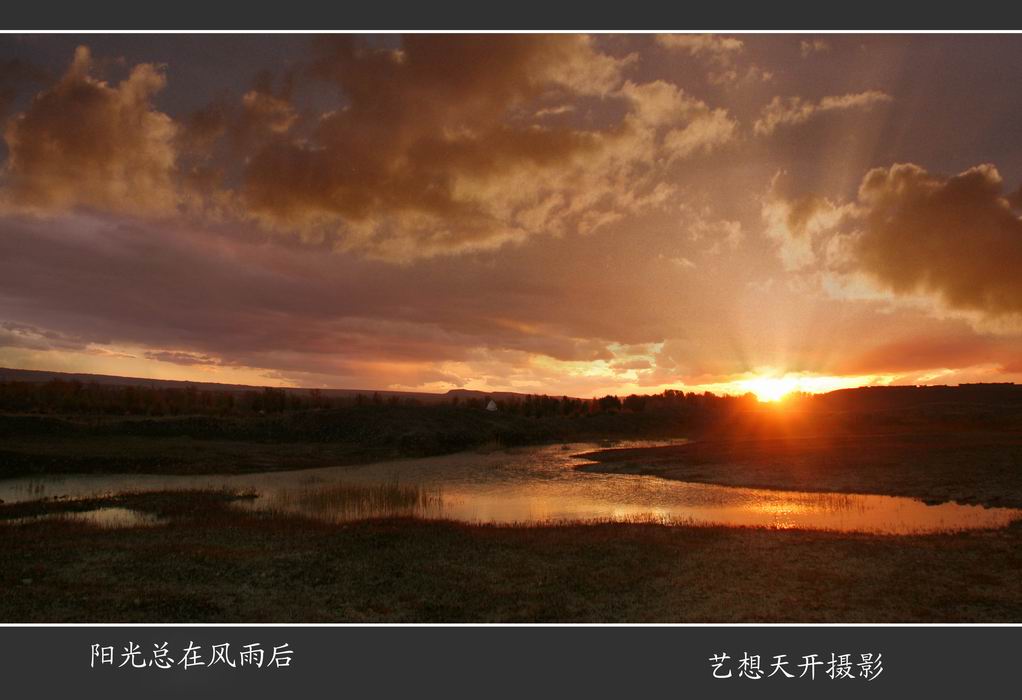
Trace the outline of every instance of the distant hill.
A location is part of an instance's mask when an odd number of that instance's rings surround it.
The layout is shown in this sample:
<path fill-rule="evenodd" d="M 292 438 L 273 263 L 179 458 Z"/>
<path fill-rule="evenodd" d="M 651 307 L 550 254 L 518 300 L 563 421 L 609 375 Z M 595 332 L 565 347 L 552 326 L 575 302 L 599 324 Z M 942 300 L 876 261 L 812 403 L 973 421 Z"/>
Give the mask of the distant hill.
<path fill-rule="evenodd" d="M 56 380 L 119 386 L 132 386 L 174 388 L 194 387 L 208 391 L 242 392 L 263 391 L 264 386 L 142 378 L 95 374 L 0 368 L 0 381 L 9 381 L 43 383 Z M 329 397 L 346 397 L 377 394 L 382 397 L 413 398 L 424 403 L 436 403 L 450 401 L 454 396 L 463 399 L 489 397 L 500 399 L 525 396 L 525 394 L 510 392 L 488 392 L 465 389 L 452 389 L 445 393 L 413 392 L 366 389 L 319 389 L 321 395 Z M 284 387 L 283 391 L 309 394 L 313 389 Z"/>
<path fill-rule="evenodd" d="M 526 394 L 511 392 L 486 392 L 477 390 L 461 389 L 451 389 L 442 396 L 449 397 L 458 397 L 463 399 L 488 397 L 496 399 L 503 399 L 526 396 Z"/>
<path fill-rule="evenodd" d="M 974 408 L 1013 405 L 1022 407 L 1022 386 L 1011 383 L 974 383 L 974 384 L 923 386 L 877 386 L 837 390 L 814 398 L 814 403 L 833 410 L 881 411 L 928 407 L 953 406 Z"/>

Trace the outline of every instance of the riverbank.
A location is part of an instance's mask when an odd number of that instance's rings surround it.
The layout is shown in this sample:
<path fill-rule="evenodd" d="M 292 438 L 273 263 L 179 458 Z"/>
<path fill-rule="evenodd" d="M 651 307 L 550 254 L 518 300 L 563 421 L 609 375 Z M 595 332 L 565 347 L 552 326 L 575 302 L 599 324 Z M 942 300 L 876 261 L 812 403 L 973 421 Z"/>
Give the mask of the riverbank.
<path fill-rule="evenodd" d="M 141 510 L 166 519 L 157 525 L 112 530 L 61 519 L 0 527 L 0 622 L 1022 622 L 1022 526 L 957 534 L 898 537 L 745 528 L 671 527 L 649 524 L 593 524 L 528 527 L 477 526 L 406 519 L 368 521 L 338 526 L 292 516 L 255 514 L 229 507 L 229 493 L 169 493 L 124 496 L 116 505 Z M 28 515 L 9 506 L 0 506 L 0 518 Z"/>
<path fill-rule="evenodd" d="M 930 503 L 953 502 L 991 506 L 1022 507 L 1022 432 L 1010 430 L 996 431 L 904 431 L 857 435 L 795 436 L 747 439 L 736 436 L 698 440 L 685 444 L 662 447 L 601 450 L 578 455 L 592 462 L 578 468 L 592 472 L 649 475 L 673 480 L 734 486 L 801 491 L 877 494 L 918 498 Z"/>

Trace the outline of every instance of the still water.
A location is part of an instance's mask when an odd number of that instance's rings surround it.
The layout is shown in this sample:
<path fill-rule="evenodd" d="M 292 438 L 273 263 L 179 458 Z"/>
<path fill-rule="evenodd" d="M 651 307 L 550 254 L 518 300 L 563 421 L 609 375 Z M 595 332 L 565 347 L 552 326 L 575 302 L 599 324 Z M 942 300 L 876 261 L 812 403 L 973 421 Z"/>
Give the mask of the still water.
<path fill-rule="evenodd" d="M 117 507 L 103 507 L 89 510 L 47 514 L 0 521 L 1 525 L 28 525 L 42 521 L 62 521 L 87 523 L 105 528 L 116 528 L 146 526 L 153 526 L 161 524 L 166 521 L 154 515 L 130 509 Z"/>
<path fill-rule="evenodd" d="M 715 524 L 905 534 L 1001 527 L 1022 518 L 1022 510 L 952 504 L 928 505 L 917 499 L 870 495 L 797 492 L 729 487 L 671 481 L 648 476 L 587 473 L 576 468 L 584 462 L 572 455 L 599 447 L 590 443 L 467 453 L 432 458 L 394 461 L 364 465 L 228 476 L 90 475 L 39 477 L 0 481 L 0 499 L 8 503 L 43 498 L 74 498 L 143 490 L 221 488 L 255 494 L 255 498 L 238 501 L 237 507 L 280 512 L 293 512 L 337 522 L 377 516 L 408 515 L 427 518 L 445 518 L 476 523 L 515 523 L 534 524 L 565 521 L 651 521 L 672 524 Z M 622 442 L 619 447 L 639 447 L 670 443 Z"/>

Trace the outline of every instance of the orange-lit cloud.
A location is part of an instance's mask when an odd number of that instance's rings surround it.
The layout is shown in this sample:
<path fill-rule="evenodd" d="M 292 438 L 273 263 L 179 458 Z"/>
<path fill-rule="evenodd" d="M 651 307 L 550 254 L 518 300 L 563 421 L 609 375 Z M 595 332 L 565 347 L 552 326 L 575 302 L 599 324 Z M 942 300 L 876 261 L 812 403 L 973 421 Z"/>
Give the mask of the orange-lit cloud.
<path fill-rule="evenodd" d="M 966 332 L 926 335 L 912 335 L 876 345 L 863 347 L 849 354 L 836 368 L 843 373 L 860 374 L 881 371 L 896 373 L 907 373 L 946 368 L 965 368 L 994 363 L 1010 368 L 1018 350 L 1013 343 L 1003 338 L 993 337 L 978 337 Z"/>
<path fill-rule="evenodd" d="M 1022 99 L 990 82 L 1022 79 L 1015 37 L 826 37 L 827 49 L 806 36 L 571 36 L 149 37 L 145 42 L 94 35 L 76 52 L 76 36 L 0 42 L 0 98 L 7 110 L 0 195 L 0 365 L 256 383 L 444 390 L 455 386 L 583 395 L 657 391 L 667 387 L 740 393 L 759 380 L 765 392 L 883 383 L 1022 380 L 1017 194 L 1022 158 L 1002 146 L 1016 134 Z"/>
<path fill-rule="evenodd" d="M 813 194 L 790 197 L 777 194 L 776 180 L 762 210 L 768 233 L 780 243 L 779 250 L 791 269 L 818 265 L 838 273 L 863 275 L 880 288 L 900 297 L 930 297 L 946 310 L 977 313 L 980 318 L 1010 321 L 1022 315 L 1022 277 L 1016 272 L 1022 268 L 1022 219 L 1012 195 L 1006 192 L 1000 172 L 991 164 L 979 165 L 953 176 L 933 174 L 916 164 L 899 164 L 866 172 L 854 201 L 837 203 Z"/>
<path fill-rule="evenodd" d="M 169 213 L 176 208 L 177 196 L 173 177 L 176 155 L 173 144 L 177 127 L 171 118 L 153 108 L 152 97 L 164 87 L 166 79 L 161 69 L 151 64 L 136 65 L 126 79 L 114 86 L 92 76 L 93 60 L 87 47 L 79 47 L 68 70 L 56 84 L 35 96 L 27 110 L 10 120 L 3 135 L 8 149 L 4 186 L 0 196 L 7 207 L 46 211 L 84 207 L 123 213 L 144 212 Z"/>
<path fill-rule="evenodd" d="M 926 293 L 936 295 L 949 308 L 976 311 L 992 316 L 1022 313 L 1022 219 L 1015 203 L 1008 198 L 1000 172 L 992 165 L 980 165 L 950 177 L 932 174 L 917 165 L 907 164 L 873 170 L 865 176 L 859 191 L 859 200 L 865 211 L 862 230 L 851 245 L 856 265 L 896 293 Z"/>
<path fill-rule="evenodd" d="M 351 37 L 326 38 L 303 72 L 303 80 L 343 94 L 343 105 L 318 113 L 300 110 L 291 100 L 292 86 L 276 92 L 265 78 L 233 103 L 220 98 L 178 120 L 154 108 L 153 100 L 168 82 L 164 67 L 140 62 L 116 85 L 100 79 L 89 48 L 81 45 L 61 80 L 40 93 L 9 122 L 5 136 L 9 152 L 2 195 L 8 206 L 45 214 L 85 209 L 138 216 L 215 212 L 215 219 L 260 224 L 308 240 L 395 261 L 496 248 L 540 234 L 587 234 L 609 223 L 662 206 L 673 191 L 666 171 L 679 161 L 709 153 L 733 140 L 738 125 L 726 108 L 712 106 L 665 80 L 634 81 L 625 76 L 636 64 L 636 54 L 605 54 L 586 36 L 413 36 L 403 39 L 400 48 L 382 47 Z M 587 116 L 553 124 L 545 117 L 577 110 L 565 100 L 584 104 Z M 226 138 L 228 159 L 218 162 L 211 155 Z"/>
<path fill-rule="evenodd" d="M 854 204 L 833 202 L 826 197 L 811 193 L 805 194 L 786 193 L 786 174 L 782 172 L 775 175 L 771 181 L 769 190 L 762 200 L 761 211 L 766 235 L 778 243 L 780 256 L 788 270 L 797 270 L 815 263 L 823 254 L 820 249 L 821 241 L 845 220 L 856 213 Z"/>
<path fill-rule="evenodd" d="M 737 37 L 712 34 L 661 34 L 656 37 L 657 44 L 667 50 L 687 54 L 693 58 L 702 61 L 709 69 L 706 76 L 709 83 L 716 85 L 731 85 L 742 80 L 763 81 L 771 79 L 772 73 L 752 63 L 744 67 L 739 65 L 739 57 L 745 49 L 745 42 Z"/>
<path fill-rule="evenodd" d="M 753 126 L 755 133 L 762 135 L 770 135 L 780 127 L 801 124 L 825 113 L 851 109 L 863 109 L 892 100 L 891 96 L 879 91 L 872 90 L 859 93 L 853 93 L 837 96 L 826 96 L 817 101 L 811 101 L 798 97 L 784 98 L 777 96 L 765 107 Z"/>
<path fill-rule="evenodd" d="M 711 34 L 662 34 L 657 36 L 657 41 L 663 46 L 668 48 L 686 51 L 695 56 L 705 55 L 714 57 L 725 56 L 731 56 L 743 50 L 745 44 L 740 38 Z"/>
<path fill-rule="evenodd" d="M 349 100 L 345 107 L 322 116 L 310 138 L 276 140 L 255 153 L 246 168 L 241 195 L 247 209 L 277 227 L 340 232 L 341 246 L 390 259 L 404 260 L 443 253 L 489 249 L 543 233 L 587 233 L 610 221 L 660 205 L 671 190 L 662 177 L 662 165 L 716 148 L 732 139 L 736 125 L 724 109 L 714 109 L 664 80 L 636 83 L 623 78 L 634 56 L 614 57 L 600 52 L 587 37 L 502 36 L 486 37 L 408 37 L 400 50 L 370 48 L 349 39 L 336 39 L 316 64 L 315 71 L 342 89 Z M 552 125 L 536 117 L 564 105 L 545 106 L 552 100 L 589 100 L 590 108 L 619 113 L 603 127 Z"/>
<path fill-rule="evenodd" d="M 799 46 L 802 58 L 807 58 L 814 54 L 826 52 L 830 50 L 831 46 L 829 42 L 823 39 L 815 38 L 817 39 L 804 39 L 800 41 Z"/>

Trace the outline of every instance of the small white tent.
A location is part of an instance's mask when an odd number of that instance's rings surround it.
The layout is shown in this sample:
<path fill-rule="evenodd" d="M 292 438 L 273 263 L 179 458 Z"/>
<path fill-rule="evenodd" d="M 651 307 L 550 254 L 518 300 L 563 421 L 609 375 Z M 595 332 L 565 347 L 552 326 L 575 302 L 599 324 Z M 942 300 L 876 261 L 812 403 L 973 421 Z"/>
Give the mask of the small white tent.
<path fill-rule="evenodd" d="M 487 412 L 488 411 L 492 411 L 494 412 L 498 410 L 498 407 L 496 403 L 493 399 L 491 399 L 486 407 Z"/>

